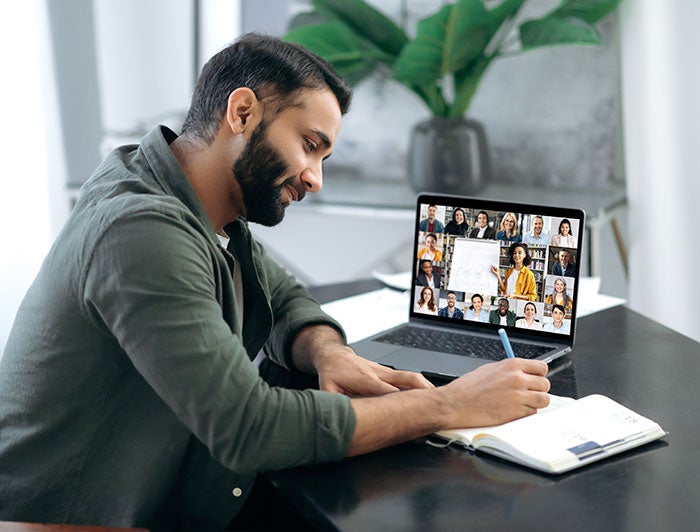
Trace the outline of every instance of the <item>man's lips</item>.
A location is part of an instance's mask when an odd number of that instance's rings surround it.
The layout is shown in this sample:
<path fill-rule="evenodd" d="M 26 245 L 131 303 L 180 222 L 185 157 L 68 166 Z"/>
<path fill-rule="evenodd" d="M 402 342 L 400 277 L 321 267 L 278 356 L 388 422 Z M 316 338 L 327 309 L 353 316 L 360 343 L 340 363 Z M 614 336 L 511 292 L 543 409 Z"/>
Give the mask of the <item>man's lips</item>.
<path fill-rule="evenodd" d="M 302 188 L 297 188 L 292 181 L 290 181 L 283 184 L 283 187 L 287 192 L 290 198 L 290 204 L 292 200 L 293 201 L 300 201 L 304 199 L 306 191 Z"/>
<path fill-rule="evenodd" d="M 295 188 L 290 184 L 291 185 L 286 185 L 286 187 L 293 201 L 298 201 L 298 194 Z"/>

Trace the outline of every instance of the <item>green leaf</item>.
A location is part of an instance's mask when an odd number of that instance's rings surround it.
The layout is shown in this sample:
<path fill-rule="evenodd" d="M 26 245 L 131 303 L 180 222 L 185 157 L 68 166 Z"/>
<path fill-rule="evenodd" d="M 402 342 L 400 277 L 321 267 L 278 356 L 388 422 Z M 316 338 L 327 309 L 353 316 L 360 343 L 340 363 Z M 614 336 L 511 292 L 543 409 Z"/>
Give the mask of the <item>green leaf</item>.
<path fill-rule="evenodd" d="M 375 68 L 377 60 L 381 58 L 382 54 L 371 49 L 358 41 L 354 34 L 342 22 L 334 21 L 303 26 L 293 30 L 285 35 L 284 40 L 300 44 L 328 61 L 341 76 L 352 85 L 357 83 Z"/>
<path fill-rule="evenodd" d="M 444 42 L 443 72 L 453 72 L 460 69 L 482 55 L 493 33 L 492 23 L 488 12 L 483 6 L 480 0 L 462 0 L 454 4 L 446 28 Z"/>
<path fill-rule="evenodd" d="M 482 78 L 491 62 L 492 58 L 488 57 L 483 57 L 474 63 L 468 68 L 455 72 L 454 76 L 455 86 L 455 96 L 454 101 L 449 110 L 448 115 L 454 117 L 459 117 L 463 116 L 469 106 L 472 99 L 476 92 Z"/>
<path fill-rule="evenodd" d="M 563 19 L 551 16 L 541 19 L 528 21 L 520 26 L 520 38 L 523 50 L 544 46 L 564 44 L 587 44 L 592 45 L 601 43 L 602 39 L 595 27 L 579 19 Z"/>
<path fill-rule="evenodd" d="M 580 19 L 590 24 L 594 24 L 602 19 L 617 7 L 621 0 L 564 0 L 560 6 L 551 13 L 551 15 L 560 18 L 567 18 L 571 17 Z"/>
<path fill-rule="evenodd" d="M 485 50 L 496 33 L 506 20 L 515 15 L 522 5 L 524 0 L 507 0 L 491 11 L 484 9 L 481 0 L 460 0 L 454 4 L 445 6 L 437 13 L 418 22 L 416 39 L 406 45 L 395 66 L 394 76 L 401 81 L 422 84 L 435 81 L 448 74 L 467 69 L 484 55 Z"/>
<path fill-rule="evenodd" d="M 313 4 L 318 12 L 327 18 L 340 20 L 358 35 L 372 43 L 379 49 L 392 56 L 397 57 L 408 40 L 406 34 L 388 17 L 362 0 L 313 0 Z"/>
<path fill-rule="evenodd" d="M 445 42 L 445 72 L 454 72 L 462 70 L 483 55 L 488 45 L 506 20 L 515 15 L 523 4 L 524 0 L 506 0 L 497 7 L 488 11 L 484 9 L 481 0 L 461 0 L 455 3 L 448 24 Z"/>
<path fill-rule="evenodd" d="M 416 38 L 405 46 L 394 66 L 394 77 L 401 82 L 418 85 L 425 85 L 433 82 L 443 77 L 444 45 L 447 25 L 453 5 L 446 5 L 437 13 L 418 22 Z"/>

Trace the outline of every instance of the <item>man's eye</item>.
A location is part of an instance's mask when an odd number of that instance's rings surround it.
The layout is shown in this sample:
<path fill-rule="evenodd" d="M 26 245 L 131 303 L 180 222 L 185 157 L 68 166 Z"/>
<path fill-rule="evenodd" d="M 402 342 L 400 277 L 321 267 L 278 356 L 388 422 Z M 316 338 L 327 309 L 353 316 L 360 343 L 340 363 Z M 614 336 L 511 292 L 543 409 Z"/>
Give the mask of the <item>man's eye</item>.
<path fill-rule="evenodd" d="M 316 145 L 314 142 L 308 139 L 305 139 L 306 144 L 309 151 L 311 152 L 315 151 L 317 146 Z"/>

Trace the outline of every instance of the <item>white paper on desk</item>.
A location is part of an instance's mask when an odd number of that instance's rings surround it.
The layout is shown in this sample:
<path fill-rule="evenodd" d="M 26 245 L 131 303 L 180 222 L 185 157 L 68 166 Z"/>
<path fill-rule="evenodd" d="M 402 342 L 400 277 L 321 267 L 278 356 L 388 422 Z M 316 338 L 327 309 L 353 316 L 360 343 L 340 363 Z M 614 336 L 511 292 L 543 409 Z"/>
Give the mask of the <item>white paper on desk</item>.
<path fill-rule="evenodd" d="M 384 288 L 324 304 L 321 308 L 342 325 L 346 333 L 348 343 L 354 342 L 386 329 L 407 321 L 408 317 L 409 292 L 399 292 L 395 290 Z"/>
<path fill-rule="evenodd" d="M 581 317 L 595 313 L 625 303 L 625 299 L 598 293 L 601 281 L 600 277 L 582 277 L 579 279 L 577 309 L 577 316 Z"/>
<path fill-rule="evenodd" d="M 408 290 L 411 288 L 412 276 L 410 271 L 389 274 L 376 271 L 372 271 L 372 277 L 378 280 L 387 286 L 393 288 L 400 290 Z"/>

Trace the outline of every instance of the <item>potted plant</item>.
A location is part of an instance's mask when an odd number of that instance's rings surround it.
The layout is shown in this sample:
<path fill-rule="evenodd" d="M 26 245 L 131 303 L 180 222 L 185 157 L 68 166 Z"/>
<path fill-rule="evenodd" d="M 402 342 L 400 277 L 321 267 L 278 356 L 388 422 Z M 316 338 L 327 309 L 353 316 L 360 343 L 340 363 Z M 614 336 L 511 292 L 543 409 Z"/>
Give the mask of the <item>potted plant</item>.
<path fill-rule="evenodd" d="M 329 61 L 340 74 L 353 85 L 377 69 L 382 70 L 414 92 L 431 111 L 433 117 L 413 127 L 408 158 L 409 179 L 416 189 L 468 194 L 476 191 L 488 178 L 489 167 L 485 133 L 481 124 L 464 116 L 486 71 L 494 60 L 544 46 L 571 44 L 595 45 L 601 43 L 601 37 L 595 25 L 618 6 L 620 0 L 562 0 L 558 6 L 540 18 L 519 21 L 518 16 L 528 0 L 457 0 L 443 5 L 433 14 L 418 21 L 413 39 L 387 16 L 362 0 L 312 0 L 315 12 L 299 15 L 293 21 L 285 39 L 302 45 Z"/>

